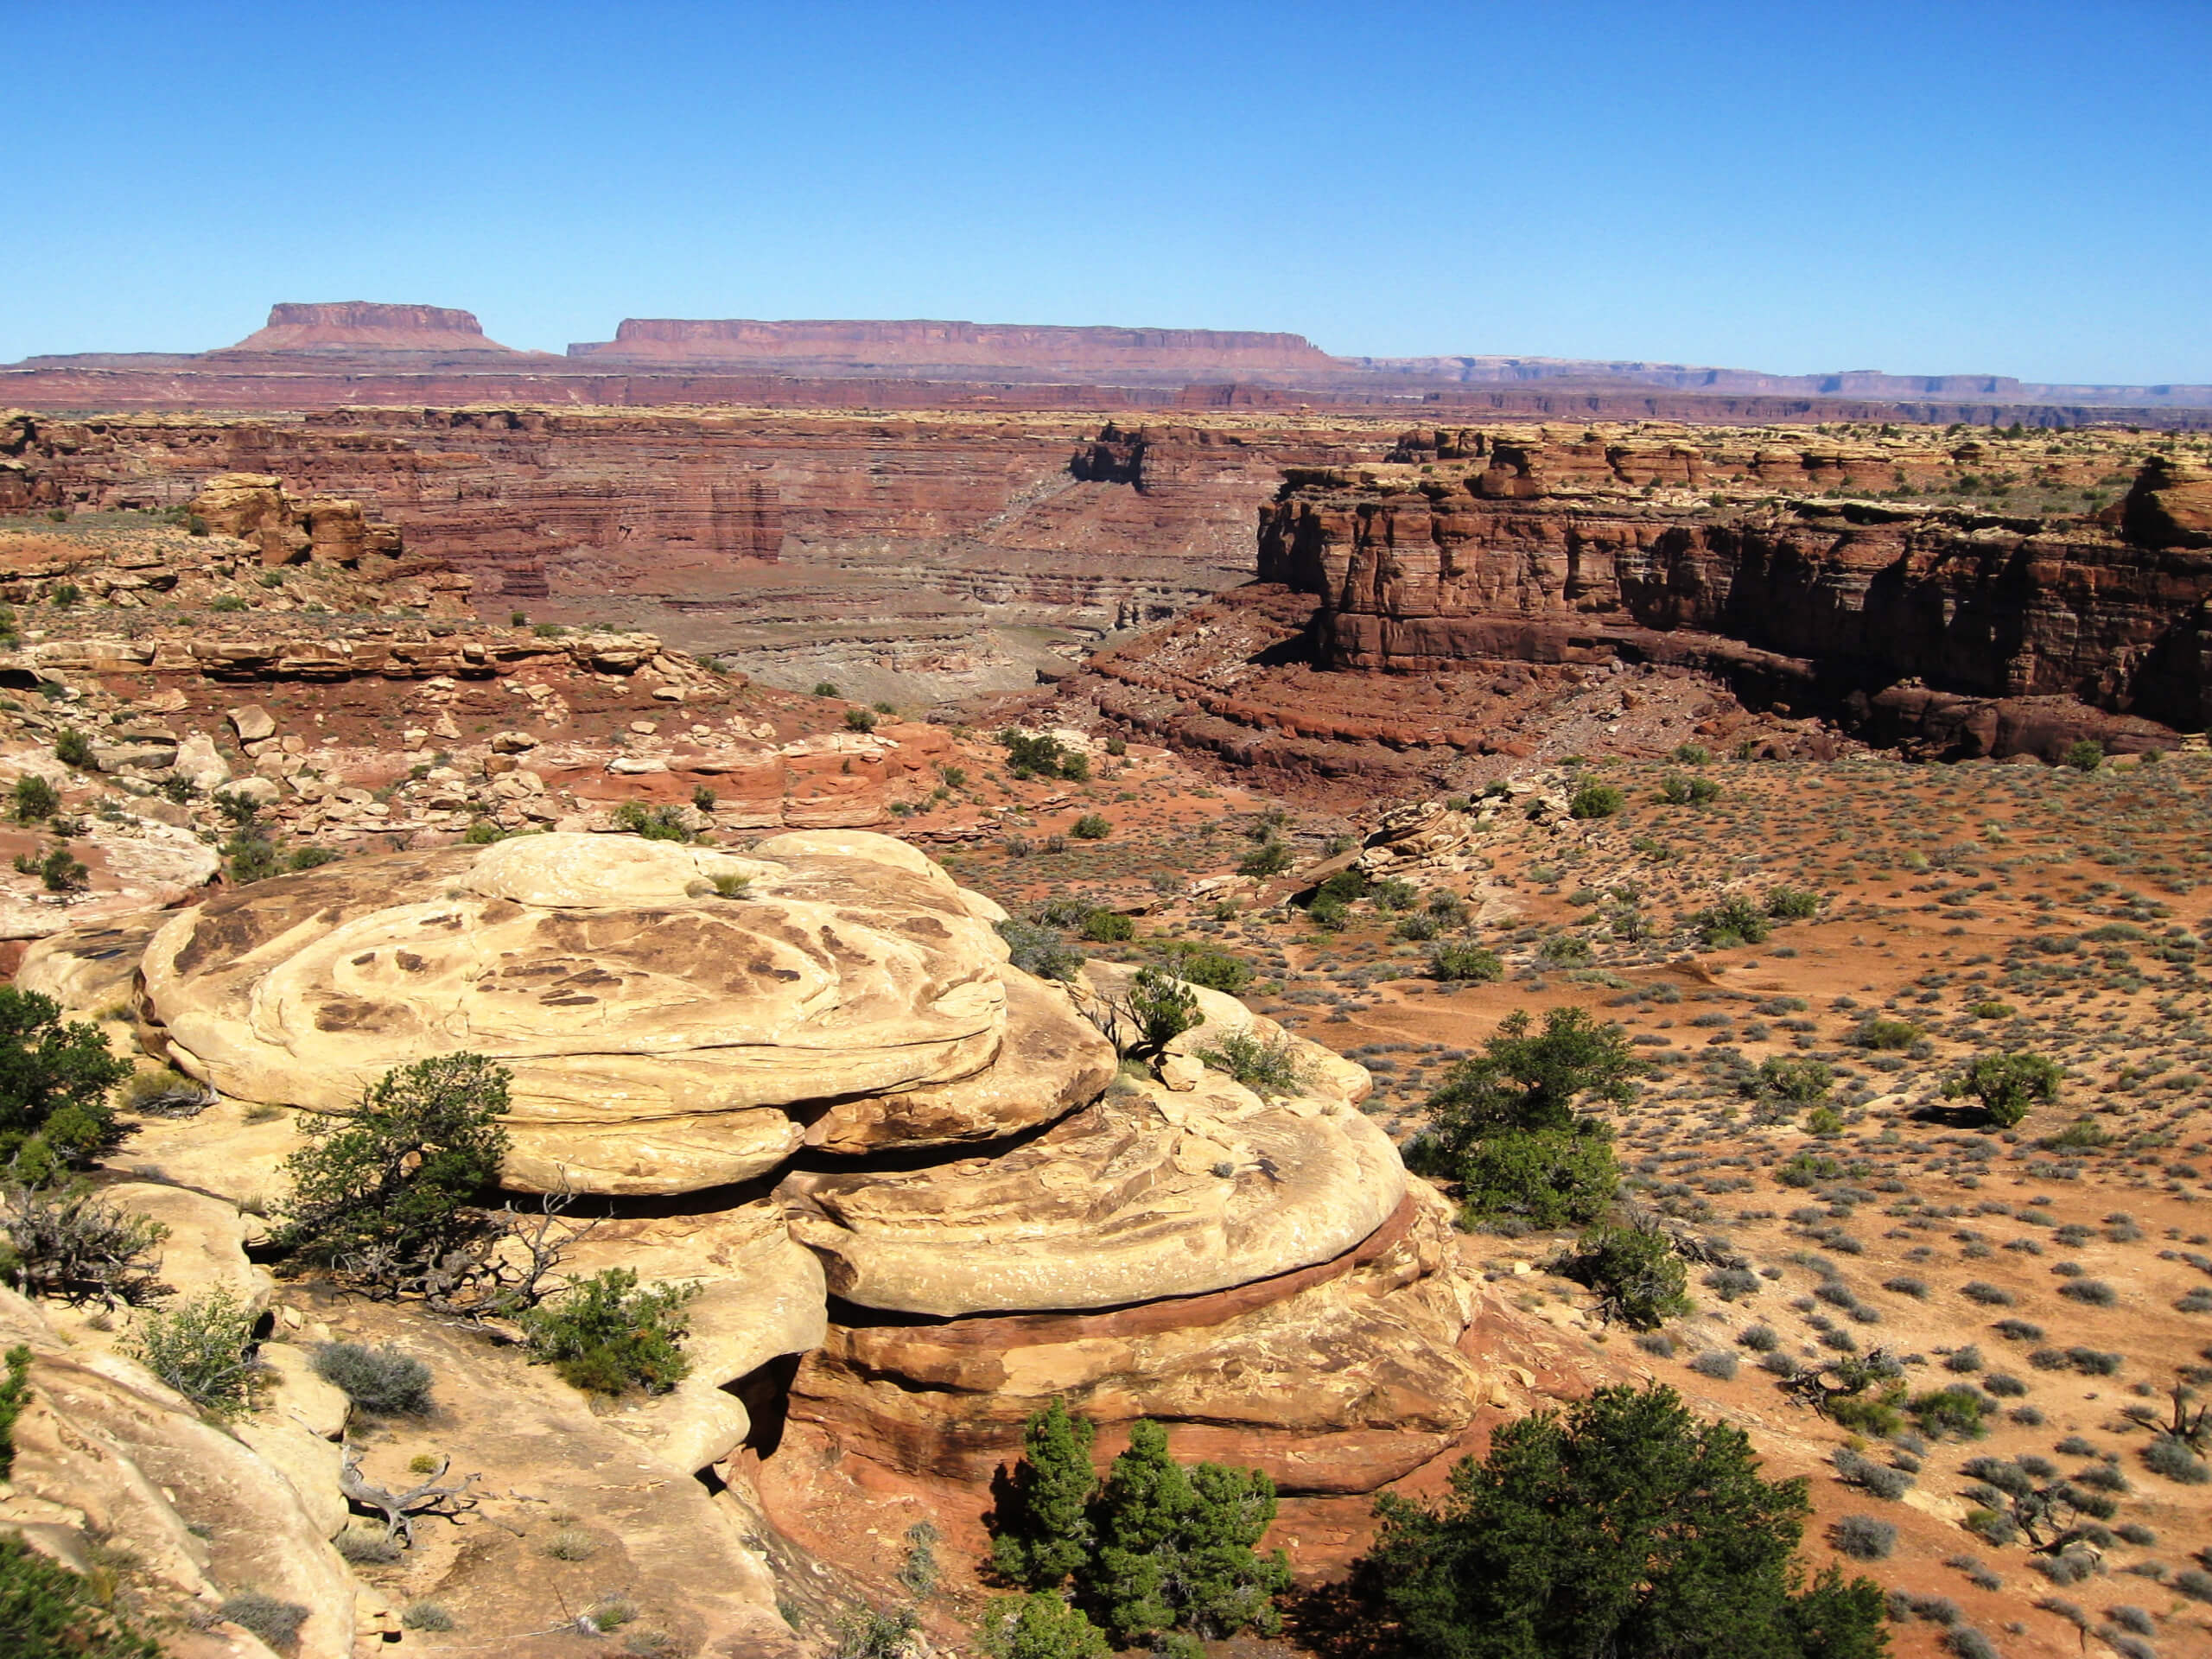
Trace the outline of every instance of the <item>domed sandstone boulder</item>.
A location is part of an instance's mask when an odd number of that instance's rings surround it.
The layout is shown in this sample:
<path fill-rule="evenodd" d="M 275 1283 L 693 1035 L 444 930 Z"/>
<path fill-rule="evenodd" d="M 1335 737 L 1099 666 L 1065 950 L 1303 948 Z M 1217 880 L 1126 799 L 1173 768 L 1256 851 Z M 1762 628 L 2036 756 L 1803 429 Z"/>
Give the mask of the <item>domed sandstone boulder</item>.
<path fill-rule="evenodd" d="M 435 1054 L 478 1052 L 512 1072 L 511 1187 L 639 1194 L 696 1192 L 770 1171 L 808 1140 L 835 1152 L 993 1138 L 1049 1120 L 1096 1093 L 1112 1072 L 1111 1049 L 1062 998 L 1008 965 L 986 901 L 964 893 L 921 854 L 885 837 L 849 833 L 775 836 L 750 856 L 628 837 L 560 834 L 355 860 L 215 896 L 162 922 L 140 957 L 141 1014 L 175 1065 L 232 1098 L 342 1114 L 388 1069 Z M 111 983 L 128 931 L 113 927 L 91 941 L 57 940 L 29 965 L 29 981 L 79 991 Z"/>

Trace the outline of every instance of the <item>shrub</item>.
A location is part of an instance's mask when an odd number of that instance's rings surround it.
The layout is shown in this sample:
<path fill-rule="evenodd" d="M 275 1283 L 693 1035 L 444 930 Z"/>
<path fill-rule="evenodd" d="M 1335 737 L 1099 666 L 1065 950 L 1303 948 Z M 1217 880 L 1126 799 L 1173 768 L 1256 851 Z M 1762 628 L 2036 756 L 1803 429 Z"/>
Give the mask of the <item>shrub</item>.
<path fill-rule="evenodd" d="M 1732 1380 L 1738 1373 L 1738 1363 L 1734 1355 L 1722 1351 L 1712 1351 L 1700 1354 L 1689 1362 L 1690 1369 L 1706 1376 L 1721 1381 Z"/>
<path fill-rule="evenodd" d="M 1281 842 L 1269 839 L 1244 856 L 1236 866 L 1237 874 L 1249 877 L 1267 878 L 1276 876 L 1288 870 L 1293 863 L 1293 855 L 1288 846 Z"/>
<path fill-rule="evenodd" d="M 73 728 L 62 729 L 56 736 L 54 746 L 54 757 L 74 770 L 90 770 L 94 763 L 91 742 L 84 732 Z"/>
<path fill-rule="evenodd" d="M 0 1251 L 0 1274 L 25 1295 L 54 1297 L 77 1305 L 96 1299 L 111 1309 L 118 1302 L 136 1306 L 164 1293 L 157 1280 L 160 1247 L 169 1230 L 149 1218 L 105 1203 L 80 1180 L 61 1190 L 43 1192 L 16 1184 L 0 1190 L 0 1230 L 7 1241 Z"/>
<path fill-rule="evenodd" d="M 1883 1500 L 1892 1502 L 1900 1500 L 1914 1484 L 1912 1474 L 1904 1469 L 1878 1464 L 1847 1448 L 1839 1448 L 1832 1459 L 1839 1478 Z"/>
<path fill-rule="evenodd" d="M 1992 1122 L 2002 1128 L 2012 1128 L 2024 1120 L 2034 1105 L 2053 1103 L 2059 1098 L 2063 1071 L 2055 1063 L 2037 1054 L 2005 1052 L 1976 1057 L 1962 1077 L 1952 1080 L 1945 1088 L 1946 1096 L 1955 1098 L 1970 1094 L 1980 1103 Z"/>
<path fill-rule="evenodd" d="M 59 791 L 48 780 L 35 774 L 26 774 L 16 781 L 13 795 L 13 813 L 17 822 L 28 824 L 42 822 L 52 817 L 60 809 L 61 798 Z"/>
<path fill-rule="evenodd" d="M 2105 756 L 2101 747 L 2095 740 L 2084 737 L 2076 741 L 2069 747 L 2063 757 L 2063 765 L 2083 772 L 2094 772 L 2102 766 Z"/>
<path fill-rule="evenodd" d="M 1811 890 L 1784 886 L 1771 890 L 1765 902 L 1768 916 L 1777 919 L 1789 920 L 1807 920 L 1818 913 L 1821 902 L 1820 894 Z"/>
<path fill-rule="evenodd" d="M 1930 1293 L 1924 1281 L 1912 1275 L 1900 1275 L 1884 1281 L 1882 1287 L 1895 1294 L 1909 1296 L 1916 1300 L 1925 1300 Z"/>
<path fill-rule="evenodd" d="M 1300 1095 L 1313 1084 L 1312 1069 L 1302 1055 L 1298 1042 L 1286 1033 L 1262 1039 L 1249 1027 L 1224 1033 L 1211 1045 L 1193 1050 L 1197 1058 L 1267 1099 Z"/>
<path fill-rule="evenodd" d="M 1095 908 L 1087 912 L 1082 922 L 1083 937 L 1094 943 L 1121 943 L 1133 940 L 1135 933 L 1135 921 L 1130 917 L 1105 908 Z"/>
<path fill-rule="evenodd" d="M 0 1166 L 13 1161 L 18 1178 L 35 1185 L 48 1184 L 70 1165 L 83 1162 L 113 1147 L 119 1133 L 107 1095 L 130 1075 L 130 1065 L 110 1053 L 105 1035 L 91 1022 L 62 1023 L 58 1002 L 41 994 L 0 987 Z"/>
<path fill-rule="evenodd" d="M 1081 953 L 1066 946 L 1057 929 L 1012 918 L 995 924 L 996 931 L 1009 947 L 1011 966 L 1041 978 L 1060 981 L 1071 981 L 1081 969 L 1084 959 Z"/>
<path fill-rule="evenodd" d="M 1672 1389 L 1606 1386 L 1561 1411 L 1546 1409 L 1497 1428 L 1483 1463 L 1462 1459 L 1441 1508 L 1431 1510 L 1390 1493 L 1378 1500 L 1381 1530 L 1356 1580 L 1399 1630 L 1397 1651 L 1471 1659 L 1560 1654 L 1647 1655 L 1714 1651 L 1719 1631 L 1743 1655 L 1828 1655 L 1833 1659 L 1868 1659 L 1881 1650 L 1882 1592 L 1868 1579 L 1845 1583 L 1833 1569 L 1803 1589 L 1793 1560 L 1810 1507 L 1802 1481 L 1767 1482 L 1741 1429 L 1693 1417 Z"/>
<path fill-rule="evenodd" d="M 614 1267 L 576 1282 L 556 1301 L 524 1311 L 520 1316 L 532 1361 L 551 1364 L 564 1381 L 586 1392 L 618 1395 L 635 1387 L 654 1394 L 666 1393 L 690 1370 L 680 1345 L 689 1329 L 683 1308 L 699 1292 L 697 1284 L 667 1284 L 640 1290 L 635 1271 Z"/>
<path fill-rule="evenodd" d="M 1888 1559 L 1894 1548 L 1897 1529 L 1893 1524 L 1866 1515 L 1853 1514 L 1841 1517 L 1830 1527 L 1830 1541 L 1839 1552 L 1859 1561 L 1877 1561 Z"/>
<path fill-rule="evenodd" d="M 0 1364 L 4 1364 L 4 1376 L 0 1376 L 0 1480 L 5 1480 L 12 1471 L 15 1448 L 12 1437 L 15 1424 L 31 1396 L 28 1374 L 33 1356 L 28 1346 L 17 1343 L 0 1357 Z"/>
<path fill-rule="evenodd" d="M 1986 1420 L 1989 1403 L 1979 1390 L 1961 1384 L 1915 1395 L 1907 1408 L 1923 1431 L 1938 1439 L 1954 1435 L 1961 1439 L 1979 1439 L 1987 1432 Z"/>
<path fill-rule="evenodd" d="M 339 1554 L 347 1561 L 359 1564 L 392 1564 L 401 1560 L 403 1554 L 402 1545 L 384 1527 L 372 1524 L 349 1524 L 332 1541 Z"/>
<path fill-rule="evenodd" d="M 620 832 L 635 835 L 648 840 L 686 843 L 696 839 L 693 832 L 683 824 L 679 807 L 669 804 L 650 808 L 639 801 L 620 803 L 613 816 L 613 825 Z"/>
<path fill-rule="evenodd" d="M 1609 1135 L 1594 1127 L 1501 1131 L 1472 1141 L 1462 1154 L 1458 1168 L 1462 1224 L 1470 1227 L 1507 1221 L 1539 1230 L 1590 1223 L 1604 1213 L 1618 1188 L 1619 1171 Z"/>
<path fill-rule="evenodd" d="M 1169 1042 L 1200 1022 L 1201 1016 L 1192 988 L 1171 973 L 1145 967 L 1133 975 L 1126 999 L 1126 1010 L 1136 1033 L 1131 1052 L 1156 1054 Z"/>
<path fill-rule="evenodd" d="M 403 1609 L 401 1621 L 404 1628 L 428 1632 L 442 1632 L 453 1630 L 457 1624 L 452 1615 L 441 1603 L 423 1599 L 409 1602 Z"/>
<path fill-rule="evenodd" d="M 1758 1294 L 1764 1287 L 1764 1282 L 1757 1274 L 1745 1268 L 1717 1268 L 1709 1271 L 1701 1281 L 1705 1287 L 1714 1291 L 1725 1302 Z"/>
<path fill-rule="evenodd" d="M 1103 816 L 1096 813 L 1088 813 L 1080 817 L 1071 825 L 1069 833 L 1077 839 L 1090 841 L 1103 840 L 1111 835 L 1112 825 Z"/>
<path fill-rule="evenodd" d="M 391 1415 L 423 1414 L 431 1409 L 432 1372 L 423 1362 L 389 1346 L 372 1348 L 351 1343 L 334 1342 L 319 1344 L 313 1354 L 313 1368 L 322 1379 L 344 1391 L 356 1407 L 372 1414 Z"/>
<path fill-rule="evenodd" d="M 1226 952 L 1177 940 L 1167 946 L 1170 963 L 1176 975 L 1188 983 L 1236 996 L 1248 988 L 1255 976 L 1248 964 Z"/>
<path fill-rule="evenodd" d="M 255 1590 L 232 1595 L 219 1605 L 219 1617 L 246 1630 L 271 1649 L 290 1650 L 296 1643 L 300 1630 L 309 1615 L 309 1608 Z"/>
<path fill-rule="evenodd" d="M 1637 1330 L 1656 1328 L 1665 1319 L 1689 1312 L 1691 1305 L 1686 1293 L 1687 1270 L 1663 1231 L 1633 1227 L 1601 1226 L 1583 1236 L 1573 1255 L 1563 1265 L 1563 1272 L 1597 1292 L 1608 1318 L 1617 1317 Z"/>
<path fill-rule="evenodd" d="M 1555 967 L 1586 966 L 1592 959 L 1592 951 L 1588 941 L 1576 935 L 1561 933 L 1554 935 L 1545 940 L 1539 950 L 1539 960 L 1547 966 Z"/>
<path fill-rule="evenodd" d="M 1109 1659 L 1110 1649 L 1105 1637 L 1084 1612 L 1058 1594 L 1033 1594 L 995 1599 L 988 1605 L 977 1630 L 978 1644 L 989 1659 Z"/>
<path fill-rule="evenodd" d="M 1762 1323 L 1747 1327 L 1737 1338 L 1740 1344 L 1753 1351 L 1764 1354 L 1775 1352 L 1780 1346 L 1780 1336 L 1770 1326 Z"/>
<path fill-rule="evenodd" d="M 195 1300 L 143 1314 L 123 1347 L 160 1380 L 202 1408 L 222 1416 L 236 1415 L 248 1406 L 256 1368 L 246 1351 L 257 1317 L 254 1309 L 220 1287 Z"/>
<path fill-rule="evenodd" d="M 870 733 L 875 728 L 878 716 L 872 709 L 852 708 L 844 711 L 843 722 L 847 729 L 858 733 Z"/>
<path fill-rule="evenodd" d="M 210 601 L 208 608 L 212 612 L 224 613 L 238 613 L 247 612 L 251 607 L 251 602 L 245 595 L 236 594 L 226 594 L 217 596 Z"/>
<path fill-rule="evenodd" d="M 477 1192 L 494 1184 L 510 1140 L 499 1121 L 509 1110 L 509 1072 L 479 1055 L 462 1053 L 427 1059 L 385 1073 L 348 1118 L 300 1113 L 297 1126 L 308 1141 L 287 1157 L 284 1166 L 293 1184 L 270 1242 L 285 1255 L 321 1265 L 358 1264 L 369 1257 L 411 1268 L 450 1249 L 477 1230 L 465 1209 Z"/>
<path fill-rule="evenodd" d="M 1713 950 L 1764 942 L 1770 935 L 1770 925 L 1762 910 L 1744 895 L 1732 895 L 1691 917 L 1691 927 L 1704 945 Z"/>
<path fill-rule="evenodd" d="M 1613 817 L 1622 810 L 1625 798 L 1621 790 L 1592 779 L 1582 781 L 1570 796 L 1569 808 L 1571 816 L 1577 819 L 1595 819 Z"/>
<path fill-rule="evenodd" d="M 1970 1300 L 1985 1306 L 2012 1306 L 2016 1300 L 2010 1292 L 1985 1281 L 1970 1281 L 1961 1287 L 1961 1294 Z"/>
<path fill-rule="evenodd" d="M 824 681 L 817 683 L 812 689 L 812 694 L 817 697 L 836 699 L 842 696 L 840 689 L 835 683 Z"/>
<path fill-rule="evenodd" d="M 1919 1028 L 1906 1021 L 1873 1017 L 1865 1022 L 1853 1034 L 1852 1040 L 1859 1046 L 1875 1051 L 1903 1051 L 1910 1048 L 1923 1036 Z"/>
<path fill-rule="evenodd" d="M 2056 1290 L 2059 1295 L 2094 1306 L 2107 1307 L 2115 1305 L 2118 1295 L 2108 1284 L 2094 1279 L 2074 1279 L 2060 1284 Z"/>
<path fill-rule="evenodd" d="M 2142 1462 L 2152 1471 L 2180 1484 L 2196 1485 L 2212 1481 L 2212 1471 L 2184 1440 L 2163 1433 L 2150 1443 L 2142 1452 Z"/>
<path fill-rule="evenodd" d="M 1763 1060 L 1755 1076 L 1753 1088 L 1758 1095 L 1798 1104 L 1810 1104 L 1826 1098 L 1834 1084 L 1834 1069 L 1826 1062 L 1802 1058 L 1773 1056 Z"/>
<path fill-rule="evenodd" d="M 159 1659 L 161 1650 L 156 1642 L 138 1632 L 111 1607 L 113 1586 L 88 1580 L 32 1548 L 18 1535 L 0 1532 L 0 1649 L 12 1659 Z"/>
<path fill-rule="evenodd" d="M 1350 923 L 1350 907 L 1340 899 L 1326 895 L 1315 898 L 1307 907 L 1307 916 L 1314 925 L 1332 932 L 1343 931 Z"/>
<path fill-rule="evenodd" d="M 1471 944 L 1440 944 L 1430 951 L 1429 968 L 1433 977 L 1446 982 L 1495 982 L 1503 977 L 1503 963 L 1494 952 Z"/>

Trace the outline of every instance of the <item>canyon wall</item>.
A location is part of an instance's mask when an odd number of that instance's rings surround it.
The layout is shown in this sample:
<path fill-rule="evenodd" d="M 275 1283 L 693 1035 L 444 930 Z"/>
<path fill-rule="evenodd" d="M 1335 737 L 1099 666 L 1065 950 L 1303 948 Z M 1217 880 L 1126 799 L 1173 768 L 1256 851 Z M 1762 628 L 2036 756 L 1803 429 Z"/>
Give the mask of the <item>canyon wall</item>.
<path fill-rule="evenodd" d="M 1712 468 L 1696 445 L 1633 446 L 1499 440 L 1415 479 L 1304 479 L 1261 512 L 1258 575 L 1320 599 L 1312 631 L 1318 658 L 1330 667 L 1417 674 L 1478 660 L 1665 662 L 1707 667 L 1761 697 L 1866 715 L 1870 697 L 1912 688 L 1973 698 L 2058 698 L 2195 729 L 2212 717 L 2212 565 L 2197 469 L 2152 456 L 2126 500 L 2093 515 L 2020 512 L 1970 503 L 1866 499 L 1848 492 L 1908 474 L 1880 451 L 1758 451 L 1738 462 L 1759 486 L 1789 472 L 1792 494 L 1698 496 Z"/>
<path fill-rule="evenodd" d="M 1348 465 L 1380 459 L 1395 428 L 1359 420 L 1216 415 L 1170 424 L 1119 428 L 1074 412 L 1033 416 L 943 410 L 910 416 L 735 410 L 572 410 L 523 406 L 330 410 L 302 419 L 0 416 L 0 511 L 175 506 L 222 473 L 273 474 L 298 493 L 359 500 L 404 530 L 409 547 L 471 575 L 486 607 L 522 607 L 541 620 L 613 620 L 659 632 L 684 648 L 724 654 L 773 683 L 804 687 L 823 679 L 899 701 L 1033 683 L 1039 662 L 1032 641 L 994 636 L 990 630 L 1061 628 L 1079 639 L 1168 616 L 1250 575 L 1252 515 L 1288 466 Z"/>

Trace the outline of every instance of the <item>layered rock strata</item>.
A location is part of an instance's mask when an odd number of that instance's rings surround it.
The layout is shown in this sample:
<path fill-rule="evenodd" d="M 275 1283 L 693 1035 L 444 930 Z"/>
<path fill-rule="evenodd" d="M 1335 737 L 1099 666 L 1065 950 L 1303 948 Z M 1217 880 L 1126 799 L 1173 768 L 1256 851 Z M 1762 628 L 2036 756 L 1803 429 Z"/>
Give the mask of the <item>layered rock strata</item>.
<path fill-rule="evenodd" d="M 1654 454 L 1643 468 L 1607 454 L 1605 485 L 1589 479 L 1592 447 L 1478 440 L 1465 462 L 1403 482 L 1296 482 L 1261 513 L 1258 575 L 1320 599 L 1313 633 L 1319 659 L 1328 667 L 1415 674 L 1482 660 L 1680 662 L 1723 673 L 1763 701 L 1805 702 L 1873 726 L 1940 721 L 1942 698 L 2072 698 L 2091 708 L 2200 728 L 2212 715 L 2212 556 L 2190 544 L 2189 484 L 2146 469 L 2118 524 L 1830 496 L 1720 505 L 1626 492 L 1672 474 L 1685 492 L 1700 484 L 1695 452 Z M 2002 711 L 1962 722 L 1993 740 Z"/>
<path fill-rule="evenodd" d="M 147 1122 L 119 1161 L 124 1172 L 260 1210 L 281 1187 L 290 1113 L 345 1114 L 386 1069 L 439 1053 L 485 1053 L 512 1074 L 508 1188 L 608 1195 L 613 1213 L 577 1247 L 574 1271 L 622 1265 L 656 1281 L 696 1280 L 690 1378 L 622 1420 L 664 1467 L 723 1464 L 789 1409 L 895 1470 L 973 1474 L 1017 1452 L 1024 1416 L 1057 1393 L 1115 1427 L 1141 1414 L 1189 1425 L 1205 1450 L 1268 1468 L 1293 1491 L 1369 1491 L 1440 1451 L 1486 1397 L 1481 1372 L 1456 1351 L 1473 1305 L 1441 1200 L 1407 1176 L 1389 1139 L 1359 1110 L 1368 1074 L 1211 992 L 1197 992 L 1204 1020 L 1146 1077 L 1119 1074 L 1109 1040 L 1127 972 L 1104 965 L 1072 988 L 1035 980 L 1012 966 L 993 925 L 1004 915 L 907 845 L 863 833 L 779 835 L 742 855 L 632 837 L 550 834 L 478 847 L 365 857 L 35 944 L 17 980 L 80 1011 L 128 999 L 147 1049 L 213 1087 L 216 1101 L 194 1118 Z M 1292 1094 L 1262 1098 L 1204 1061 L 1211 1045 L 1232 1029 L 1290 1048 L 1302 1077 Z M 772 1194 L 732 1184 L 781 1170 Z"/>

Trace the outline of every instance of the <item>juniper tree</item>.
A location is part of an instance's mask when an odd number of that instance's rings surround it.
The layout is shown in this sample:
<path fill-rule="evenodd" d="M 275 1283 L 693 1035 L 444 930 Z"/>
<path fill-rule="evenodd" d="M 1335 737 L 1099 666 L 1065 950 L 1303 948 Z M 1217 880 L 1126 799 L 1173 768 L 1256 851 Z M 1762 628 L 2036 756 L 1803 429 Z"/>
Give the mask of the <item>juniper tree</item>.
<path fill-rule="evenodd" d="M 130 1065 L 110 1052 L 105 1035 L 91 1022 L 61 1022 L 60 1004 L 41 994 L 0 987 L 0 1165 L 14 1164 L 17 1178 L 37 1185 L 59 1178 L 65 1169 L 111 1147 L 118 1137 L 118 1126 L 107 1097 L 110 1090 L 130 1074 Z"/>
<path fill-rule="evenodd" d="M 1174 1629 L 1202 1639 L 1219 1639 L 1248 1629 L 1272 1636 L 1281 1626 L 1273 1599 L 1290 1586 L 1290 1573 L 1280 1550 L 1263 1559 L 1253 1549 L 1275 1516 L 1274 1484 L 1263 1472 L 1201 1463 L 1185 1471 L 1169 1456 L 1166 1429 L 1147 1420 L 1132 1424 L 1129 1448 L 1117 1458 L 1088 1509 L 1096 1550 L 1077 1574 L 1078 1599 L 1114 1637 L 1128 1644 Z"/>
<path fill-rule="evenodd" d="M 1811 1508 L 1803 1478 L 1767 1482 L 1741 1429 L 1693 1417 L 1672 1389 L 1611 1385 L 1560 1412 L 1546 1409 L 1497 1430 L 1484 1462 L 1465 1458 L 1453 1469 L 1450 1495 L 1435 1510 L 1386 1493 L 1377 1503 L 1382 1529 L 1357 1574 L 1368 1596 L 1395 1625 L 1385 1640 L 1391 1651 L 1423 1659 L 1706 1659 L 1757 1654 L 1764 1659 L 1876 1659 L 1888 1651 L 1880 1588 L 1864 1577 L 1846 1583 L 1832 1567 L 1808 1588 L 1794 1555 Z"/>
<path fill-rule="evenodd" d="M 1090 1452 L 1096 1430 L 1088 1420 L 1070 1416 L 1058 1398 L 1025 1423 L 1024 1454 L 999 1500 L 993 1521 L 992 1566 L 1005 1578 L 1033 1591 L 1056 1590 L 1084 1565 L 1092 1541 L 1086 1510 L 1097 1485 Z"/>

